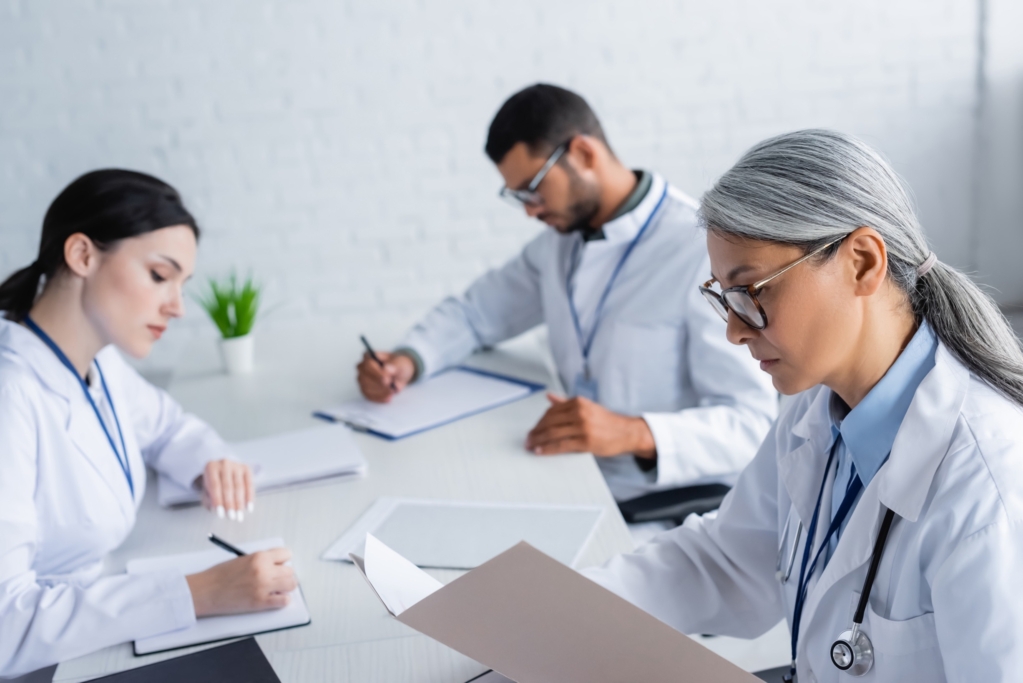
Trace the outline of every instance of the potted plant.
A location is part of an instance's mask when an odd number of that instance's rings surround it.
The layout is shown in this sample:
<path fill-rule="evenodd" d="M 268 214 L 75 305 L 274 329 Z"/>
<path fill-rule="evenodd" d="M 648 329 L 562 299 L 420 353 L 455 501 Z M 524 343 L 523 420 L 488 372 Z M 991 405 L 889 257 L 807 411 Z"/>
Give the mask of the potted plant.
<path fill-rule="evenodd" d="M 234 375 L 251 373 L 254 365 L 254 338 L 251 332 L 255 321 L 259 305 L 260 293 L 260 286 L 254 283 L 250 275 L 240 287 L 236 276 L 233 272 L 228 279 L 219 282 L 211 277 L 208 282 L 209 289 L 205 296 L 199 297 L 198 301 L 207 312 L 221 333 L 220 349 L 222 358 L 228 374 Z"/>

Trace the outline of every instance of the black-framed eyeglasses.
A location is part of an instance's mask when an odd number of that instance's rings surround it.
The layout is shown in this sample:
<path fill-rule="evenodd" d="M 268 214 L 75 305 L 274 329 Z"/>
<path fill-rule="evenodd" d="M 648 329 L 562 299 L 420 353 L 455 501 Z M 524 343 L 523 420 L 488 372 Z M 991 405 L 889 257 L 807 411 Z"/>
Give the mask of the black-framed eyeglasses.
<path fill-rule="evenodd" d="M 499 196 L 513 205 L 520 208 L 527 206 L 538 206 L 543 204 L 543 197 L 537 192 L 537 188 L 554 165 L 568 149 L 571 139 L 557 147 L 525 189 L 512 189 L 505 186 L 499 192 Z"/>
<path fill-rule="evenodd" d="M 743 323 L 756 330 L 766 329 L 768 322 L 766 314 L 757 297 L 766 284 L 805 261 L 843 240 L 844 236 L 818 248 L 771 275 L 751 285 L 742 285 L 725 289 L 720 292 L 714 291 L 711 287 L 717 280 L 712 278 L 698 288 L 701 293 L 721 317 L 727 322 L 729 311 L 733 312 Z"/>

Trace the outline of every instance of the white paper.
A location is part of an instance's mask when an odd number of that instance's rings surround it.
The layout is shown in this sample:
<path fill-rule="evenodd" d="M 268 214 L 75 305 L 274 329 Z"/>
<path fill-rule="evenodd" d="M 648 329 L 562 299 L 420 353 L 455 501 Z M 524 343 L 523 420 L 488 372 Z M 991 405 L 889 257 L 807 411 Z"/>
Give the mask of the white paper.
<path fill-rule="evenodd" d="M 520 542 L 525 541 L 566 565 L 575 566 L 604 513 L 601 506 L 483 502 L 381 497 L 323 554 L 323 559 L 348 561 L 351 553 L 362 555 L 365 535 L 372 534 L 418 567 L 472 569 Z"/>
<path fill-rule="evenodd" d="M 232 448 L 239 459 L 253 467 L 256 490 L 262 491 L 330 477 L 353 477 L 364 476 L 367 470 L 366 462 L 352 436 L 349 428 L 341 424 L 332 424 L 232 444 Z M 184 487 L 161 474 L 158 481 L 160 506 L 200 502 L 199 491 Z"/>
<path fill-rule="evenodd" d="M 530 386 L 460 368 L 454 368 L 421 382 L 410 385 L 386 404 L 376 403 L 363 399 L 352 401 L 320 411 L 321 414 L 356 427 L 394 438 L 400 438 L 454 421 L 526 397 L 535 391 Z"/>
<path fill-rule="evenodd" d="M 367 579 L 390 613 L 397 616 L 423 599 L 443 587 L 442 583 L 420 569 L 371 535 L 367 535 L 365 541 L 366 553 L 363 562 L 364 571 Z"/>
<path fill-rule="evenodd" d="M 192 645 L 276 630 L 310 623 L 310 616 L 301 590 L 297 589 L 290 594 L 290 605 L 280 609 L 244 614 L 199 618 L 193 626 L 135 641 L 135 652 L 140 655 Z M 141 574 L 173 571 L 187 575 L 199 572 L 236 557 L 234 553 L 212 546 L 209 550 L 148 558 L 135 559 L 128 562 L 126 571 L 130 574 Z M 285 545 L 279 537 L 238 544 L 239 548 L 249 553 Z"/>

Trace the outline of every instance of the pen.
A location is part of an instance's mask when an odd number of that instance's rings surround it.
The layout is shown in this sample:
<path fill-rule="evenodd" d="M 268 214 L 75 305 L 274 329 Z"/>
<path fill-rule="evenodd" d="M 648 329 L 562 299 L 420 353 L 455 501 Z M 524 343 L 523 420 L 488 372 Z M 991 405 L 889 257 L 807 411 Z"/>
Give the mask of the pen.
<path fill-rule="evenodd" d="M 247 554 L 238 548 L 219 538 L 211 532 L 208 537 L 209 541 L 227 551 L 233 553 L 238 556 L 243 556 Z"/>
<path fill-rule="evenodd" d="M 370 356 L 380 367 L 382 370 L 384 367 L 384 363 L 377 355 L 364 335 L 360 335 L 360 339 Z M 397 388 L 393 380 L 392 380 L 389 385 L 392 392 L 397 393 Z"/>

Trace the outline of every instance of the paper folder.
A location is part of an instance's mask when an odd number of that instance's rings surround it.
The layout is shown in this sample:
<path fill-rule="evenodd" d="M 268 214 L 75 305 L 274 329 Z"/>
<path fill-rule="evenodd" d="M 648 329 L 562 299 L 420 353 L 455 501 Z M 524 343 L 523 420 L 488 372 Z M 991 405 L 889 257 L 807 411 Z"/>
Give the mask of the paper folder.
<path fill-rule="evenodd" d="M 403 623 L 519 683 L 621 683 L 629 680 L 650 683 L 758 683 L 758 679 L 681 633 L 524 542 L 518 545 L 444 586 L 369 535 L 364 558 L 352 558 L 390 613 Z"/>

